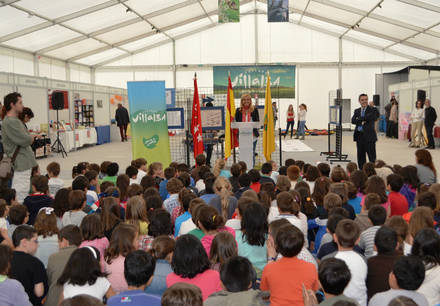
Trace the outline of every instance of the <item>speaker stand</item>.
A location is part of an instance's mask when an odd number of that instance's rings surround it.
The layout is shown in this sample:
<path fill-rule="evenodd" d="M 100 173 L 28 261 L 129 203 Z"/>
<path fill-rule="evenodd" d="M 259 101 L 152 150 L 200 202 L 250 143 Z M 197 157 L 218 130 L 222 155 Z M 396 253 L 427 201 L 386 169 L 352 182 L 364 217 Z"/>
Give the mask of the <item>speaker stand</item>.
<path fill-rule="evenodd" d="M 64 154 L 67 158 L 67 153 L 60 139 L 59 134 L 59 111 L 57 108 L 56 112 L 57 124 L 57 136 L 55 141 L 52 145 L 52 151 L 59 153 L 61 152 L 63 158 L 64 158 Z"/>

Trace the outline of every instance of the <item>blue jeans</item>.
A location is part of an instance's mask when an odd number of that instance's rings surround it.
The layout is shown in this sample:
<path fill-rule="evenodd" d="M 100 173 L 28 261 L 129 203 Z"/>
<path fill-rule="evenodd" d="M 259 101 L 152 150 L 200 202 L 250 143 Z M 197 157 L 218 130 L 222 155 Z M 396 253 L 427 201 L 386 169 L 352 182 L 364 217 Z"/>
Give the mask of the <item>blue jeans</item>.
<path fill-rule="evenodd" d="M 305 125 L 306 121 L 299 121 L 299 126 L 297 134 L 299 136 L 305 136 Z"/>
<path fill-rule="evenodd" d="M 294 124 L 296 122 L 292 121 L 288 121 L 287 124 L 285 135 L 286 137 L 287 135 L 289 130 L 289 126 L 291 128 L 290 133 L 291 138 L 293 134 Z"/>
<path fill-rule="evenodd" d="M 254 168 L 255 164 L 255 157 L 256 151 L 256 147 L 258 140 L 258 138 L 256 138 L 253 142 L 253 163 L 252 168 Z"/>

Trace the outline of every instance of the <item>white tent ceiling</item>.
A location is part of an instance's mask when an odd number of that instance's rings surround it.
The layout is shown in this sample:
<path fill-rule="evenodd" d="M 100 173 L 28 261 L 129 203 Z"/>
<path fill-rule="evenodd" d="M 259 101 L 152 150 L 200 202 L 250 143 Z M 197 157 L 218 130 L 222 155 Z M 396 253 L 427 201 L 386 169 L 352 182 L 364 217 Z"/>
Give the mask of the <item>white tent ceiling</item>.
<path fill-rule="evenodd" d="M 26 51 L 35 54 L 92 66 L 99 66 L 153 48 L 218 25 L 217 0 L 22 0 L 0 0 L 0 46 Z M 301 25 L 344 39 L 354 41 L 419 62 L 440 58 L 440 0 L 290 0 L 290 22 Z M 266 13 L 266 0 L 241 0 L 240 14 Z"/>

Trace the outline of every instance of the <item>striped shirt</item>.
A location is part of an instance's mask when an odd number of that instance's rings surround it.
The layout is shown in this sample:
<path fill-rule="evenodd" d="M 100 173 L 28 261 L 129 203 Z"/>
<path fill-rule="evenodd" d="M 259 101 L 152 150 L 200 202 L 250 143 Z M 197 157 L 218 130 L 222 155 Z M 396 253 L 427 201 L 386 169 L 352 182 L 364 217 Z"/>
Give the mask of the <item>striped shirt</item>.
<path fill-rule="evenodd" d="M 377 254 L 374 250 L 374 242 L 376 233 L 381 226 L 372 226 L 361 233 L 359 246 L 363 249 L 364 249 L 365 253 L 364 252 L 366 259 Z"/>

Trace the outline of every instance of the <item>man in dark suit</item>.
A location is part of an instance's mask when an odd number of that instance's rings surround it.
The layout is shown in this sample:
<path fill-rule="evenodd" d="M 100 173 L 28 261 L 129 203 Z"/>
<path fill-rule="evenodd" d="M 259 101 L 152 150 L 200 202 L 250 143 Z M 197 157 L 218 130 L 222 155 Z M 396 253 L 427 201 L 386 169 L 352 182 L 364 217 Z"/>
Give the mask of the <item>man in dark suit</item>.
<path fill-rule="evenodd" d="M 376 158 L 376 149 L 375 144 L 377 140 L 377 137 L 375 129 L 375 122 L 378 118 L 378 113 L 377 109 L 368 105 L 368 96 L 365 94 L 361 94 L 359 97 L 359 102 L 361 107 L 355 110 L 352 119 L 352 124 L 356 125 L 353 138 L 357 145 L 357 156 L 359 169 L 362 169 L 364 164 L 366 163 L 366 155 L 367 153 L 370 162 L 375 162 Z"/>
<path fill-rule="evenodd" d="M 120 129 L 121 141 L 123 142 L 124 140 L 127 141 L 127 129 L 129 121 L 130 121 L 128 112 L 126 108 L 122 106 L 123 105 L 119 103 L 116 111 L 115 118 L 117 125 Z"/>
<path fill-rule="evenodd" d="M 433 134 L 433 128 L 437 118 L 437 115 L 435 110 L 431 105 L 431 101 L 428 99 L 426 99 L 424 104 L 425 106 L 425 120 L 424 122 L 427 134 L 428 140 L 428 144 L 427 149 L 435 149 L 435 144 Z"/>

